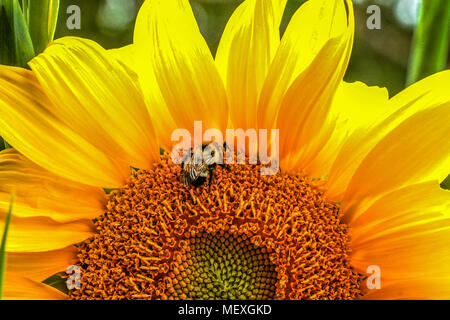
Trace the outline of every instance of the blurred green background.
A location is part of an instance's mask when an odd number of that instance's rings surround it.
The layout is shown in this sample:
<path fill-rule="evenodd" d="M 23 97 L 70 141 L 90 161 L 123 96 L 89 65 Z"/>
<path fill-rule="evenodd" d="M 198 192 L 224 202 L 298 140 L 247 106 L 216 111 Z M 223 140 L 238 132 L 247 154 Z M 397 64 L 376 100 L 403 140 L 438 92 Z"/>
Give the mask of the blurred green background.
<path fill-rule="evenodd" d="M 375 85 L 387 87 L 391 96 L 404 88 L 413 30 L 417 21 L 417 11 L 420 0 L 353 0 L 355 8 L 356 29 L 355 42 L 352 56 L 345 80 L 350 81 L 362 81 L 370 85 Z M 97 1 L 87 0 L 61 0 L 60 10 L 56 34 L 56 38 L 68 35 L 86 37 L 96 41 L 106 48 L 114 48 L 123 46 L 131 43 L 135 19 L 143 0 L 101 0 Z M 235 8 L 240 4 L 243 0 L 190 0 L 201 30 L 214 54 L 226 23 Z M 378 4 L 381 9 L 381 30 L 369 30 L 366 26 L 366 21 L 369 15 L 365 12 L 370 4 Z M 69 15 L 66 11 L 68 6 L 77 4 L 81 10 L 81 30 L 68 30 L 65 23 Z M 281 27 L 283 32 L 292 15 L 305 0 L 289 0 Z"/>

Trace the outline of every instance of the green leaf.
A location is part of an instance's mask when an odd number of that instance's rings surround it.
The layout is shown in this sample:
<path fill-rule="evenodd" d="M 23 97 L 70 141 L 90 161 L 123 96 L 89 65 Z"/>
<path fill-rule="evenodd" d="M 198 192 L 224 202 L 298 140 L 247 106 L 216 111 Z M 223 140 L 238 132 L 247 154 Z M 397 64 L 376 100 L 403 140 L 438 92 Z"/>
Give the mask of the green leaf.
<path fill-rule="evenodd" d="M 8 142 L 1 137 L 0 138 L 0 151 L 4 150 L 5 149 L 11 148 L 11 146 L 7 143 Z"/>
<path fill-rule="evenodd" d="M 26 67 L 28 61 L 34 57 L 34 50 L 32 42 L 24 16 L 18 0 L 0 0 L 0 64 L 13 65 L 15 66 Z"/>
<path fill-rule="evenodd" d="M 4 228 L 2 239 L 0 246 L 0 300 L 2 299 L 3 293 L 3 286 L 6 270 L 6 243 L 7 235 L 10 223 L 11 222 L 12 210 L 13 205 L 15 197 L 13 193 L 10 200 L 9 209 L 5 219 L 5 223 Z"/>
<path fill-rule="evenodd" d="M 5 145 L 5 141 L 1 136 L 0 138 L 0 151 L 4 150 L 5 149 L 6 149 Z"/>
<path fill-rule="evenodd" d="M 43 52 L 47 45 L 53 40 L 57 21 L 60 1 L 58 0 L 49 0 L 31 1 L 24 1 L 24 12 L 29 29 L 34 48 L 36 54 Z"/>
<path fill-rule="evenodd" d="M 118 188 L 114 188 L 110 189 L 106 188 L 103 188 L 104 192 L 107 194 L 109 194 L 114 191 L 119 190 Z"/>
<path fill-rule="evenodd" d="M 450 190 L 450 174 L 441 184 L 441 188 L 448 190 Z"/>
<path fill-rule="evenodd" d="M 407 83 L 409 85 L 434 73 L 444 70 L 446 66 L 448 54 L 450 38 L 450 1 L 446 0 L 422 0 L 420 11 L 419 23 L 415 31 L 413 42 L 411 55 L 408 72 Z"/>
<path fill-rule="evenodd" d="M 61 277 L 61 273 L 57 273 L 57 274 L 51 276 L 42 282 L 44 283 L 55 288 L 60 291 L 66 294 L 68 294 L 68 290 L 66 282 L 67 281 L 65 278 Z"/>

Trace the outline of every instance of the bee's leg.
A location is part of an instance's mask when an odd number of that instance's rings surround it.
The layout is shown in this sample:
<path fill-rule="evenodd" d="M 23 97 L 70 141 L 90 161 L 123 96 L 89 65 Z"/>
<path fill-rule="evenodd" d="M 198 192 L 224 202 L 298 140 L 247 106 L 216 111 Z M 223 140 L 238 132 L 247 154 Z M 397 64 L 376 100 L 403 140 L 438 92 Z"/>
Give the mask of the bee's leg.
<path fill-rule="evenodd" d="M 229 171 L 231 171 L 231 169 L 230 165 L 226 164 L 220 164 L 221 168 L 225 169 Z"/>
<path fill-rule="evenodd" d="M 223 147 L 226 151 L 227 152 L 232 152 L 231 148 L 228 146 L 226 142 L 224 142 Z"/>
<path fill-rule="evenodd" d="M 224 157 L 222 157 L 222 163 L 219 165 L 223 168 L 230 171 L 231 169 L 229 165 L 229 164 L 226 163 L 226 156 Z M 224 142 L 223 147 L 223 151 L 224 149 L 223 155 L 225 155 L 232 152 L 231 148 L 228 146 L 226 142 Z"/>
<path fill-rule="evenodd" d="M 224 154 L 222 154 L 221 161 L 218 165 L 222 168 L 227 170 L 231 170 L 229 166 L 226 162 L 226 157 L 224 157 Z M 225 142 L 224 144 L 224 148 L 226 147 L 228 151 L 228 148 Z"/>
<path fill-rule="evenodd" d="M 213 170 L 210 170 L 209 175 L 209 193 L 211 193 L 211 187 L 215 179 L 215 169 L 211 169 Z"/>

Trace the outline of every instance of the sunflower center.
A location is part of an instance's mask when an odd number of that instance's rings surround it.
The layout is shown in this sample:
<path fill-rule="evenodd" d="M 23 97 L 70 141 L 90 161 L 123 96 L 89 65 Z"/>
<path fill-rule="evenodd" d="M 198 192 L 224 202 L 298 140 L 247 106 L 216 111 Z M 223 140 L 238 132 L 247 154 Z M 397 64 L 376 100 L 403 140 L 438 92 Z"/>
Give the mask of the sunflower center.
<path fill-rule="evenodd" d="M 140 170 L 133 173 L 125 187 L 110 194 L 106 212 L 96 220 L 97 234 L 79 245 L 79 264 L 82 270 L 81 289 L 70 291 L 71 297 L 77 299 L 351 299 L 361 296 L 362 276 L 353 270 L 348 261 L 348 227 L 341 222 L 338 205 L 327 201 L 318 185 L 314 185 L 304 176 L 281 174 L 261 177 L 259 165 L 233 165 L 229 170 L 217 169 L 215 181 L 209 193 L 207 184 L 197 187 L 183 186 L 180 180 L 180 168 L 170 162 L 167 156 L 163 156 L 160 164 L 151 170 Z"/>
<path fill-rule="evenodd" d="M 167 280 L 167 297 L 176 299 L 272 299 L 275 294 L 276 273 L 274 265 L 270 263 L 268 253 L 262 248 L 256 248 L 246 236 L 224 232 L 213 234 L 205 233 L 190 238 L 184 246 L 184 251 L 180 253 L 178 262 L 174 264 L 173 270 L 169 274 Z"/>

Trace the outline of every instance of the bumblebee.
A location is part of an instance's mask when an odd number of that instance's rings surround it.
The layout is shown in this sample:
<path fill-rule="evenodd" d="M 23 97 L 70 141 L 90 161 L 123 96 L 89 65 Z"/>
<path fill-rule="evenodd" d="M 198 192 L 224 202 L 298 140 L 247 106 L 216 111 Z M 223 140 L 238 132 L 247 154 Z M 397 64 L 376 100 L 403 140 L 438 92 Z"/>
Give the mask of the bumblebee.
<path fill-rule="evenodd" d="M 223 155 L 225 144 L 224 147 L 219 146 L 216 142 L 211 142 L 207 143 L 203 143 L 201 147 L 197 147 L 195 151 L 191 149 L 188 155 L 183 160 L 181 167 L 181 182 L 185 185 L 191 185 L 197 187 L 203 185 L 209 177 L 209 193 L 211 190 L 211 186 L 215 177 L 215 172 L 218 164 L 219 165 L 224 168 L 228 169 L 223 160 Z"/>

